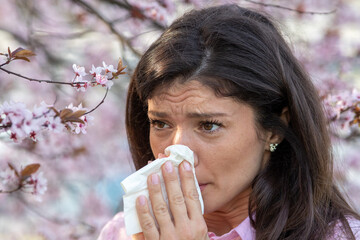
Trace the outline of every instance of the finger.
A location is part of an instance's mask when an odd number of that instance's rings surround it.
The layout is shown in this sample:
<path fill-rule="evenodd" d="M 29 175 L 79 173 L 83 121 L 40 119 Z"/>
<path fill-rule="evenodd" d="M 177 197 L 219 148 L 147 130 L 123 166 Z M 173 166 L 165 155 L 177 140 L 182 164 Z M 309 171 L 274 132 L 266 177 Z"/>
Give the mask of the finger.
<path fill-rule="evenodd" d="M 181 186 L 185 201 L 186 206 L 188 213 L 189 218 L 191 219 L 198 218 L 202 218 L 201 205 L 199 199 L 199 194 L 196 188 L 193 172 L 190 163 L 185 160 L 180 164 L 179 171 L 179 173 L 181 182 Z"/>
<path fill-rule="evenodd" d="M 165 158 L 167 156 L 163 153 L 159 153 L 158 156 L 158 158 Z"/>
<path fill-rule="evenodd" d="M 154 215 L 160 228 L 160 231 L 163 232 L 170 227 L 171 227 L 172 224 L 168 224 L 172 222 L 171 219 L 168 209 L 167 205 L 162 194 L 160 179 L 159 175 L 157 174 L 153 174 L 148 177 L 148 185 L 149 195 Z"/>
<path fill-rule="evenodd" d="M 138 233 L 131 236 L 131 239 L 134 240 L 145 240 L 144 234 L 141 232 L 142 233 Z"/>
<path fill-rule="evenodd" d="M 162 172 L 164 179 L 167 194 L 169 202 L 170 209 L 172 214 L 174 218 L 175 226 L 182 223 L 183 222 L 188 221 L 188 216 L 184 198 L 180 185 L 178 177 L 173 165 L 170 161 L 167 161 L 162 167 Z"/>
<path fill-rule="evenodd" d="M 159 239 L 159 233 L 156 226 L 155 222 L 150 212 L 146 197 L 141 195 L 137 198 L 136 202 L 136 206 L 137 214 L 139 219 L 140 225 L 143 231 L 143 237 L 148 240 L 153 239 Z"/>
<path fill-rule="evenodd" d="M 149 164 L 152 162 L 154 162 L 150 160 L 146 163 Z"/>

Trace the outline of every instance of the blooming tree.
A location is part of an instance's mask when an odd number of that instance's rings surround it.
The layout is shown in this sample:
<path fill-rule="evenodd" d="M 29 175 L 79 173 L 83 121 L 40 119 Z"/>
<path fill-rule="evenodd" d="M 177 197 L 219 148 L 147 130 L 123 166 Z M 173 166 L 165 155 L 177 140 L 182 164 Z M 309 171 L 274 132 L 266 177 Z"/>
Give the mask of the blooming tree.
<path fill-rule="evenodd" d="M 120 182 L 133 169 L 124 131 L 124 107 L 128 78 L 142 53 L 161 32 L 177 17 L 189 9 L 209 6 L 209 2 L 204 0 L 122 0 L 67 0 L 63 1 L 49 0 L 3 0 L 0 5 L 0 209 L 0 239 L 27 239 L 33 237 L 44 239 L 95 239 L 103 225 L 118 211 L 122 210 Z M 356 10 L 360 6 L 356 0 L 287 1 L 283 0 L 238 0 L 237 4 L 259 9 L 273 15 L 284 29 L 284 35 L 291 42 L 295 52 L 314 80 L 324 104 L 332 134 L 337 165 L 335 174 L 355 204 L 360 202 L 360 158 L 359 154 L 360 98 L 359 85 L 360 35 L 358 27 L 360 15 Z M 225 0 L 212 1 L 211 5 L 225 3 Z M 120 58 L 115 67 L 105 62 L 114 62 Z"/>

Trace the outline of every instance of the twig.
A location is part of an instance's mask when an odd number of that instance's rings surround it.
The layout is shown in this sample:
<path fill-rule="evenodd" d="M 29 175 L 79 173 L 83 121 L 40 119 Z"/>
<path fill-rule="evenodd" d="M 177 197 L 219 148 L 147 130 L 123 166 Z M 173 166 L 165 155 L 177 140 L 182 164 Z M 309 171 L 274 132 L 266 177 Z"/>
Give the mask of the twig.
<path fill-rule="evenodd" d="M 110 88 L 106 88 L 106 91 L 104 96 L 100 103 L 94 108 L 91 110 L 83 114 L 82 116 L 86 115 L 96 110 L 100 105 L 104 103 L 105 99 L 107 96 L 109 89 Z"/>
<path fill-rule="evenodd" d="M 316 14 L 321 15 L 325 15 L 332 14 L 336 12 L 336 9 L 330 10 L 332 11 L 324 12 L 306 11 L 301 10 L 299 9 L 295 9 L 279 5 L 276 4 L 264 3 L 251 0 L 242 0 L 244 1 L 259 5 L 266 7 L 272 7 L 286 10 L 296 12 L 300 14 L 309 14 L 314 15 Z"/>
<path fill-rule="evenodd" d="M 78 5 L 84 9 L 88 12 L 95 15 L 98 18 L 104 23 L 108 26 L 112 33 L 113 33 L 118 37 L 120 41 L 126 44 L 137 56 L 141 56 L 142 54 L 134 48 L 129 40 L 115 29 L 112 22 L 110 22 L 107 20 L 97 11 L 91 6 L 87 3 L 81 0 L 73 0 L 71 1 Z"/>
<path fill-rule="evenodd" d="M 0 68 L 4 66 L 5 65 L 9 64 L 10 63 L 9 59 L 8 61 L 0 65 Z"/>
<path fill-rule="evenodd" d="M 12 125 L 11 121 L 10 123 L 9 123 L 5 125 L 0 125 L 0 131 L 2 129 L 6 129 L 11 127 Z"/>
<path fill-rule="evenodd" d="M 21 183 L 18 187 L 12 190 L 4 191 L 0 189 L 0 193 L 5 193 L 9 194 L 17 191 L 21 189 L 22 187 Z"/>
<path fill-rule="evenodd" d="M 48 80 L 44 80 L 36 79 L 28 77 L 22 75 L 8 70 L 1 67 L 2 66 L 6 64 L 2 64 L 0 67 L 0 71 L 1 70 L 9 74 L 11 74 L 27 80 L 42 83 L 49 83 L 56 84 L 69 85 L 73 87 L 77 85 L 78 84 L 84 84 L 88 82 L 79 82 L 73 83 L 67 82 L 63 82 Z M 98 103 L 98 105 L 89 111 L 83 114 L 83 116 L 93 112 L 94 111 L 101 105 L 104 103 L 105 99 L 107 96 L 109 89 L 110 88 L 106 88 L 106 91 L 104 96 L 100 103 Z M 8 127 L 9 126 L 0 126 L 0 130 L 1 129 Z M 5 193 L 5 192 L 0 190 L 0 194 L 1 192 Z"/>
<path fill-rule="evenodd" d="M 1 67 L 5 64 L 1 64 L 3 65 L 0 65 L 0 70 L 1 70 L 11 75 L 14 75 L 27 80 L 42 83 L 49 83 L 58 84 L 74 86 L 76 84 L 85 84 L 85 82 L 78 82 L 74 83 L 68 82 L 64 82 L 48 80 L 44 80 L 36 79 L 28 77 L 22 75 L 8 70 Z"/>
<path fill-rule="evenodd" d="M 114 0 L 103 0 L 101 1 L 116 5 L 119 7 L 124 9 L 130 12 L 135 8 L 134 6 L 129 3 L 129 2 L 125 0 L 124 3 Z M 161 30 L 165 30 L 167 28 L 155 20 L 151 18 L 150 18 L 143 14 L 143 17 L 147 20 L 148 20 L 157 28 Z M 140 11 L 141 13 L 141 9 L 137 9 Z"/>
<path fill-rule="evenodd" d="M 65 33 L 61 33 L 45 31 L 37 30 L 38 31 L 34 32 L 34 36 L 36 33 L 40 33 L 47 34 L 42 36 L 43 37 L 59 38 L 63 39 L 76 39 L 84 35 L 93 32 L 90 30 L 85 30 L 80 32 L 64 34 Z"/>

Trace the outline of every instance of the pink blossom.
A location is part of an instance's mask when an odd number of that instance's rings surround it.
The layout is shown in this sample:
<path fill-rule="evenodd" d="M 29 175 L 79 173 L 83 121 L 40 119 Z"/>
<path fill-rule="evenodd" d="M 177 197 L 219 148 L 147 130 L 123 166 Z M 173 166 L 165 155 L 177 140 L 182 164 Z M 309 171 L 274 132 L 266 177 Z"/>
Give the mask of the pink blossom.
<path fill-rule="evenodd" d="M 114 67 L 113 65 L 106 65 L 106 64 L 103 60 L 103 69 L 104 69 L 106 73 L 112 72 L 116 73 L 117 71 Z"/>
<path fill-rule="evenodd" d="M 36 106 L 36 104 L 33 109 L 33 114 L 35 118 L 44 117 L 51 117 L 55 115 L 55 112 L 49 109 L 49 108 L 54 106 L 52 105 L 48 105 L 43 100 L 40 104 L 40 106 Z"/>
<path fill-rule="evenodd" d="M 24 118 L 24 120 L 22 128 L 26 134 L 27 135 L 28 135 L 32 132 L 36 132 L 40 130 L 42 125 L 43 125 L 43 118 L 35 118 L 31 116 L 32 117 L 26 118 Z"/>
<path fill-rule="evenodd" d="M 74 65 L 72 66 L 74 71 L 76 75 L 74 80 L 72 81 L 75 82 L 80 82 L 82 81 L 82 77 L 87 75 L 85 71 L 85 68 L 83 67 L 77 66 L 76 64 L 72 64 Z"/>
<path fill-rule="evenodd" d="M 84 116 L 83 118 L 82 116 L 82 121 L 83 119 L 84 123 L 76 123 L 72 124 L 73 128 L 72 128 L 74 133 L 78 134 L 81 133 L 86 134 L 87 132 L 87 128 L 89 124 L 89 121 L 92 121 L 93 118 L 90 116 Z"/>
<path fill-rule="evenodd" d="M 59 117 L 55 117 L 55 113 L 51 108 L 50 110 L 45 103 L 41 103 L 40 107 L 34 106 L 33 112 L 27 109 L 23 103 L 6 102 L 0 106 L 0 116 L 2 116 L 2 120 L 0 124 L 2 128 L 0 131 L 4 131 L 8 133 L 11 139 L 15 142 L 19 142 L 28 137 L 33 140 L 36 141 L 38 137 L 38 132 L 47 129 L 57 133 L 62 132 L 64 125 Z"/>
<path fill-rule="evenodd" d="M 31 112 L 26 108 L 25 104 L 21 103 L 8 102 L 4 102 L 4 103 L 0 108 L 0 116 L 2 116 L 2 122 L 0 126 L 4 126 L 5 131 L 10 130 L 10 138 L 15 141 L 19 141 L 25 138 L 28 133 L 30 133 L 30 129 L 28 128 L 28 124 L 31 120 L 33 116 Z"/>
<path fill-rule="evenodd" d="M 87 110 L 87 109 L 82 107 L 82 103 L 81 103 L 76 107 L 72 104 L 74 103 L 71 103 L 65 108 L 70 109 L 75 112 L 75 111 L 82 110 Z"/>
<path fill-rule="evenodd" d="M 114 83 L 112 83 L 114 82 L 110 80 L 106 82 L 105 87 L 109 89 L 112 87 Z"/>
<path fill-rule="evenodd" d="M 94 76 L 92 77 L 96 77 L 96 75 L 100 75 L 101 74 L 103 70 L 106 70 L 102 67 L 95 67 L 93 64 L 92 66 L 92 70 L 89 71 L 90 74 Z M 105 64 L 103 61 L 103 65 Z"/>
<path fill-rule="evenodd" d="M 24 185 L 23 188 L 24 191 L 33 194 L 36 198 L 36 200 L 41 201 L 42 201 L 41 196 L 46 192 L 47 188 L 47 179 L 43 176 L 43 172 L 38 172 L 34 174 L 33 174 L 26 180 Z"/>
<path fill-rule="evenodd" d="M 93 117 L 88 115 L 84 115 L 86 116 L 81 116 L 80 118 L 83 122 L 84 123 L 76 122 L 70 122 L 66 123 L 69 128 L 70 128 L 72 133 L 79 134 L 79 133 L 86 134 L 87 132 L 87 128 L 90 122 L 92 121 Z M 82 107 L 82 103 L 81 105 L 80 103 L 78 107 L 74 107 L 72 103 L 66 108 L 73 110 L 74 112 L 80 110 L 84 110 L 86 111 L 87 109 Z"/>
<path fill-rule="evenodd" d="M 87 81 L 82 80 L 81 84 L 79 83 L 78 82 L 75 86 L 77 91 L 85 92 L 90 85 L 91 87 L 91 84 Z"/>
<path fill-rule="evenodd" d="M 19 179 L 16 175 L 14 170 L 9 167 L 6 168 L 6 169 L 0 172 L 0 180 L 2 183 L 3 187 L 7 190 L 12 190 L 18 186 L 19 184 Z"/>
<path fill-rule="evenodd" d="M 61 122 L 61 121 L 60 117 L 51 117 L 53 118 L 49 118 L 47 123 L 48 125 L 48 129 L 56 133 L 58 133 L 62 131 L 63 131 L 64 127 L 64 126 Z"/>
<path fill-rule="evenodd" d="M 104 85 L 102 86 L 106 85 L 106 84 L 108 81 L 108 77 L 105 75 L 101 75 L 97 74 L 95 78 L 97 83 L 100 85 Z"/>
<path fill-rule="evenodd" d="M 336 94 L 329 94 L 323 101 L 324 106 L 329 122 L 331 122 L 331 129 L 335 135 L 340 137 L 345 138 L 358 131 L 359 129 L 356 124 L 352 124 L 356 116 L 355 112 L 357 107 L 359 107 L 360 103 L 360 95 L 356 89 L 349 91 L 342 91 Z"/>
<path fill-rule="evenodd" d="M 24 103 L 16 102 L 16 103 L 11 101 L 9 102 L 4 102 L 3 105 L 0 106 L 0 116 L 3 116 L 3 120 L 2 124 L 5 125 L 10 124 L 8 123 L 13 123 L 17 124 L 21 122 L 23 118 L 23 116 L 27 110 L 25 105 Z"/>

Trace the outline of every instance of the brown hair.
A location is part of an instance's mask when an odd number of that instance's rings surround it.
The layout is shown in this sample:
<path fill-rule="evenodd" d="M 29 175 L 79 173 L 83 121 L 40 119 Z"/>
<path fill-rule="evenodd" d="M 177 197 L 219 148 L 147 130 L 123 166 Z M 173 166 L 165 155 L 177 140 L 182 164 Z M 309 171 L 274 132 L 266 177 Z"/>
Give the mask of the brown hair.
<path fill-rule="evenodd" d="M 253 208 L 256 212 L 255 219 L 251 217 L 251 222 L 256 231 L 256 239 L 323 239 L 331 232 L 335 224 L 340 220 L 346 235 L 355 240 L 346 218 L 347 214 L 359 218 L 346 202 L 333 182 L 331 146 L 325 117 L 317 92 L 308 76 L 295 57 L 270 18 L 257 12 L 234 5 L 224 5 L 191 12 L 176 20 L 146 52 L 141 59 L 130 82 L 127 103 L 126 124 L 130 148 L 136 169 L 140 168 L 153 158 L 149 141 L 149 121 L 147 115 L 147 101 L 156 87 L 172 84 L 175 78 L 185 81 L 194 78 L 213 89 L 216 94 L 226 97 L 231 97 L 248 104 L 255 109 L 258 126 L 265 130 L 270 130 L 283 135 L 284 139 L 279 145 L 266 166 L 253 181 L 253 191 L 250 198 L 249 214 Z M 290 121 L 288 127 L 281 121 L 280 115 L 284 107 L 288 107 Z"/>

